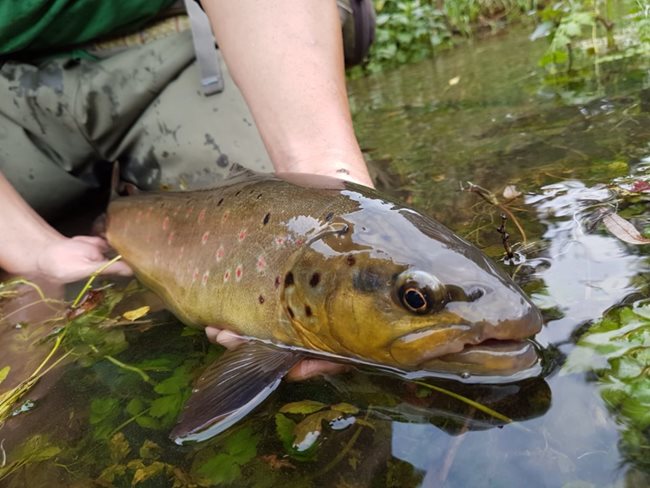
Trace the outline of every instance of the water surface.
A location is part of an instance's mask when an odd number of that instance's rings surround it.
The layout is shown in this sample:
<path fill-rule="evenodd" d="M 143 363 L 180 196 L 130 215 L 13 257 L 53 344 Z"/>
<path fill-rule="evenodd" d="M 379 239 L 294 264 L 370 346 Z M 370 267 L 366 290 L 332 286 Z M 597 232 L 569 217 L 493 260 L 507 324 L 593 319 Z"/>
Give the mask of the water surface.
<path fill-rule="evenodd" d="M 580 334 L 612 307 L 648 298 L 648 247 L 625 244 L 599 226 L 589 227 L 589 219 L 598 208 L 618 209 L 626 182 L 646 179 L 650 162 L 650 77 L 642 59 L 600 69 L 600 77 L 574 87 L 550 88 L 535 65 L 546 44 L 529 42 L 522 32 L 463 47 L 431 60 L 349 83 L 357 133 L 383 189 L 430 213 L 498 260 L 502 257 L 499 210 L 462 188 L 471 182 L 499 195 L 508 184 L 525 194 L 508 205 L 526 232 L 526 246 L 510 218 L 507 223 L 510 241 L 524 256 L 516 266 L 503 265 L 543 308 L 547 324 L 537 340 L 545 348 L 547 377 L 511 385 L 465 386 L 443 381 L 436 384 L 478 401 L 515 420 L 509 425 L 439 392 L 369 371 L 356 371 L 325 380 L 283 385 L 272 398 L 236 427 L 207 443 L 186 447 L 175 446 L 166 437 L 187 394 L 194 373 L 219 351 L 160 311 L 152 317 L 164 326 L 106 326 L 91 338 L 92 319 L 78 336 L 76 353 L 48 375 L 28 394 L 24 412 L 9 419 L 0 431 L 1 486 L 132 486 L 206 486 L 229 483 L 233 486 L 334 486 L 338 487 L 493 486 L 648 486 L 650 479 L 648 452 L 648 436 L 631 428 L 630 415 L 607 406 L 598 375 L 561 369 L 564 359 L 571 355 Z M 37 344 L 35 340 L 51 330 L 51 322 L 22 327 L 17 313 L 2 323 L 3 351 L 0 368 L 10 363 L 13 373 L 1 387 L 6 389 L 33 370 L 52 347 L 52 341 Z M 286 433 L 307 416 L 306 412 L 280 413 L 285 404 L 307 400 L 323 402 L 323 412 L 342 401 L 352 406 L 347 428 L 336 430 L 326 426 L 312 448 L 300 454 L 287 445 Z M 633 223 L 641 226 L 649 224 L 646 202 L 636 199 Z M 123 312 L 142 302 L 137 294 L 132 302 L 118 305 Z"/>

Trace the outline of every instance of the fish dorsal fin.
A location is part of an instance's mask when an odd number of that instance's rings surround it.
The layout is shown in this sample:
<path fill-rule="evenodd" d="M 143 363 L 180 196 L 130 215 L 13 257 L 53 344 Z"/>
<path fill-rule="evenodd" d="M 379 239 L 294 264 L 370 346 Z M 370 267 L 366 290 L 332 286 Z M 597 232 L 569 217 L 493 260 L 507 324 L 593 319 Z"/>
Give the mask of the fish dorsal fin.
<path fill-rule="evenodd" d="M 262 343 L 249 342 L 233 350 L 228 350 L 205 370 L 194 386 L 192 394 L 185 406 L 178 423 L 171 433 L 170 438 L 180 445 L 188 442 L 205 440 L 223 431 L 241 419 L 269 396 L 277 387 L 290 368 L 300 360 L 301 356 L 293 351 L 279 349 Z"/>

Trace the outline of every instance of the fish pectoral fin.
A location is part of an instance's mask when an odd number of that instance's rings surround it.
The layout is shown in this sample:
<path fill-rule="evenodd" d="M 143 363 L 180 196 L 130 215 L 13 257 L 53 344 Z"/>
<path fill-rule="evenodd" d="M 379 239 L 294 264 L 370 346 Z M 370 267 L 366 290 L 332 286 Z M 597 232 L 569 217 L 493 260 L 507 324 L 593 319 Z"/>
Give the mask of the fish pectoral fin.
<path fill-rule="evenodd" d="M 209 365 L 194 385 L 193 392 L 186 404 L 177 424 L 170 434 L 170 438 L 179 445 L 189 442 L 206 440 L 225 430 L 241 419 L 267 398 L 277 387 L 289 369 L 302 358 L 295 352 L 276 348 L 262 343 L 249 342 L 234 349 L 227 351 L 213 363 Z"/>

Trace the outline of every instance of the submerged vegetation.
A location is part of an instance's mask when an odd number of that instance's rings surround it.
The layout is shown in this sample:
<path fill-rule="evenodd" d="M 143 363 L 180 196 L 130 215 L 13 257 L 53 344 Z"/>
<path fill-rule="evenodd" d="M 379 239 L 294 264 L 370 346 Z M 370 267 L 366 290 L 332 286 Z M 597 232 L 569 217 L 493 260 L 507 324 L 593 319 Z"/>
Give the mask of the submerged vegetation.
<path fill-rule="evenodd" d="M 353 472 L 362 460 L 358 439 L 373 440 L 384 419 L 373 415 L 372 406 L 359 407 L 306 385 L 307 391 L 288 403 L 271 406 L 266 420 L 251 416 L 214 439 L 189 447 L 175 447 L 167 437 L 190 393 L 194 377 L 223 351 L 221 347 L 208 344 L 202 332 L 184 327 L 166 312 L 150 312 L 150 306 L 143 304 L 145 290 L 134 281 L 126 285 L 109 284 L 92 289 L 85 285 L 72 304 L 59 300 L 42 326 L 49 332 L 29 349 L 44 352 L 45 358 L 29 377 L 0 396 L 0 482 L 5 486 L 43 486 L 48 477 L 64 478 L 68 482 L 104 486 L 210 486 L 233 483 L 255 486 L 275 486 L 280 477 L 296 486 L 318 486 L 318 480 L 331 475 L 342 466 Z M 492 408 L 447 389 L 422 382 L 413 382 L 423 388 L 418 397 L 424 400 L 436 392 L 495 425 L 507 423 L 511 420 Z M 24 279 L 0 284 L 0 300 L 17 299 L 31 290 L 36 297 L 27 308 L 49 301 L 38 286 Z M 64 396 L 49 394 L 42 401 L 31 396 L 38 382 L 48 382 L 51 375 Z M 23 425 L 21 439 L 5 439 L 4 423 Z M 382 405 L 393 409 L 403 401 L 399 393 L 383 393 Z M 24 414 L 53 411 L 43 425 Z M 0 366 L 0 388 L 12 372 L 11 365 Z M 382 475 L 394 479 L 393 465 L 404 471 L 405 465 L 392 463 Z M 0 325 L 8 326 L 14 312 L 0 313 Z M 419 477 L 411 473 L 413 483 L 399 486 L 416 486 Z M 40 324 L 21 324 L 29 329 Z"/>

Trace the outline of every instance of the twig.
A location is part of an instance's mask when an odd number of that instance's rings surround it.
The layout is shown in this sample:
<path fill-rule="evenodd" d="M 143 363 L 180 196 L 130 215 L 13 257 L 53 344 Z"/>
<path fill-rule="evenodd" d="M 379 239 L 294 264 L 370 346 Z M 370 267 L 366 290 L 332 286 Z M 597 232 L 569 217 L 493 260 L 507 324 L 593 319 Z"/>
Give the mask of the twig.
<path fill-rule="evenodd" d="M 134 366 L 129 365 L 118 360 L 112 356 L 108 355 L 104 355 L 103 357 L 115 365 L 125 370 L 133 372 L 137 374 L 147 383 L 152 384 L 154 383 L 150 377 L 142 370 Z M 94 346 L 90 346 L 94 353 L 99 353 L 98 349 Z"/>
<path fill-rule="evenodd" d="M 351 437 L 342 450 L 338 453 L 336 457 L 321 470 L 314 475 L 314 478 L 320 477 L 328 472 L 332 469 L 347 455 L 354 445 L 358 439 L 364 426 L 360 425 Z M 371 410 L 369 406 L 364 417 L 364 421 L 368 420 Z"/>
<path fill-rule="evenodd" d="M 477 194 L 487 202 L 494 206 L 495 206 L 508 215 L 517 228 L 522 238 L 522 245 L 527 245 L 527 237 L 523 228 L 515 216 L 506 205 L 502 204 L 494 194 L 486 189 L 472 183 L 473 182 L 468 182 L 468 189 L 460 188 L 464 190 L 472 192 Z"/>
<path fill-rule="evenodd" d="M 90 277 L 76 298 L 70 308 L 76 308 L 84 295 L 91 286 L 97 276 L 101 274 L 105 270 L 113 264 L 119 261 L 123 257 L 120 255 L 118 255 L 97 269 Z"/>
<path fill-rule="evenodd" d="M 480 411 L 506 423 L 512 423 L 512 419 L 482 404 L 456 393 L 438 386 L 433 385 L 420 381 L 413 381 L 413 383 L 449 396 L 469 405 Z"/>
<path fill-rule="evenodd" d="M 514 254 L 510 245 L 508 241 L 510 237 L 509 233 L 506 231 L 505 226 L 507 218 L 506 214 L 501 214 L 501 225 L 496 229 L 498 233 L 502 235 L 502 243 L 508 260 L 512 260 L 514 258 Z"/>

